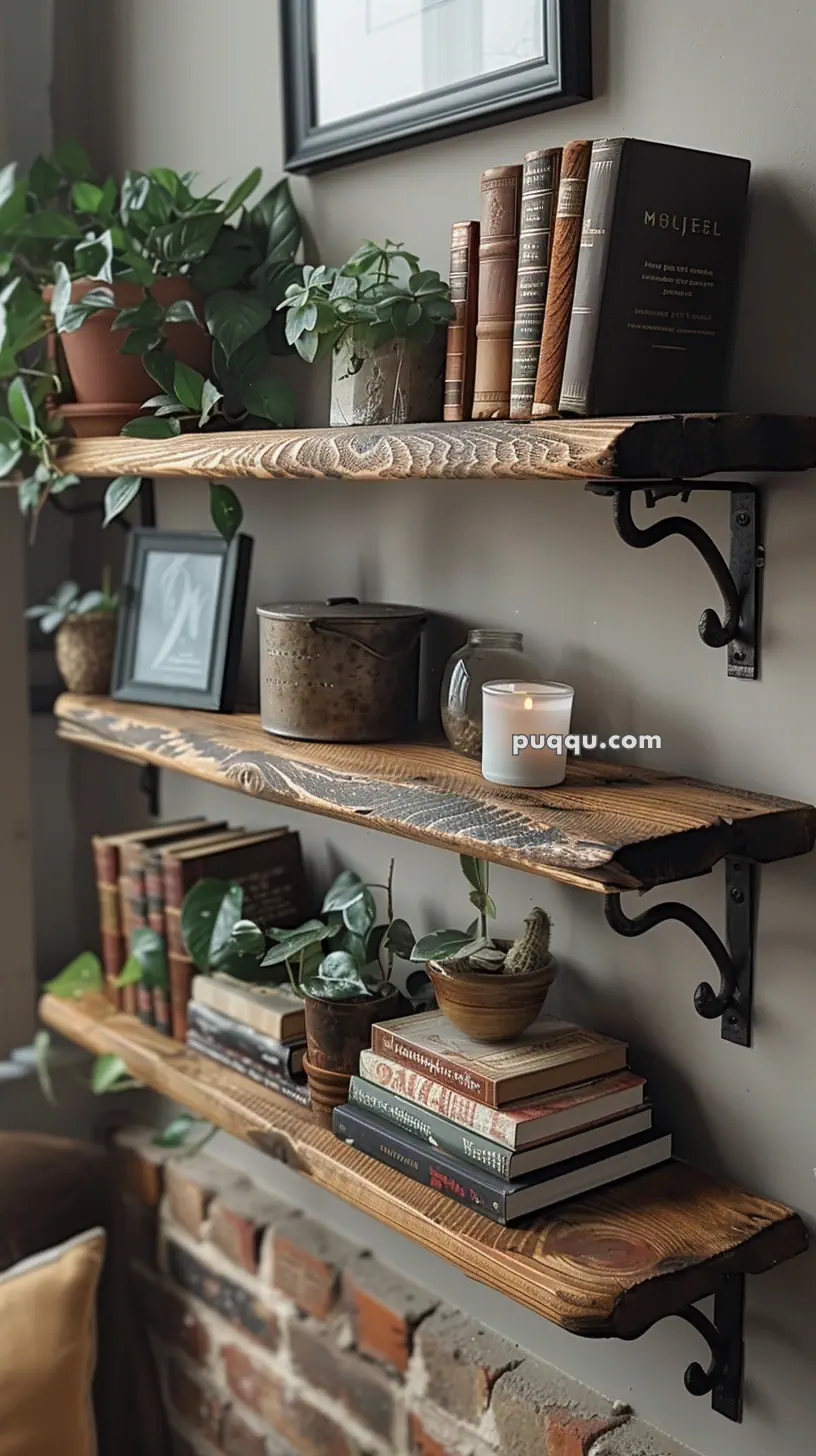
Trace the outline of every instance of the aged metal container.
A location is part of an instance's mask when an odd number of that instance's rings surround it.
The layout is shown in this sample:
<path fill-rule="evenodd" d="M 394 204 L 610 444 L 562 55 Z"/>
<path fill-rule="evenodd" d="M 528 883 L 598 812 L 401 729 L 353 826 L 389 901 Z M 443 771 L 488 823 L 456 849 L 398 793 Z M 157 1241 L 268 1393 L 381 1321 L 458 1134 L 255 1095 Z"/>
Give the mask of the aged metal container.
<path fill-rule="evenodd" d="M 260 689 L 262 726 L 270 733 L 312 741 L 358 742 L 391 740 L 411 735 L 416 728 L 420 639 L 427 617 L 420 609 L 401 605 L 360 603 L 354 598 L 332 598 L 323 603 L 272 604 L 258 607 L 260 635 Z"/>

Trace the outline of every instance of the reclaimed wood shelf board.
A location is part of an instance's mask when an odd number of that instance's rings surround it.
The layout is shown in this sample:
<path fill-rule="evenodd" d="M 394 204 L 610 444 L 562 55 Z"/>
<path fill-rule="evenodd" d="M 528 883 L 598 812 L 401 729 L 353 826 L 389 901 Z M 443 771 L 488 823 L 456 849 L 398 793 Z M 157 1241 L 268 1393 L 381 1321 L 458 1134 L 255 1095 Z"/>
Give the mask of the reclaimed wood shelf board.
<path fill-rule="evenodd" d="M 244 478 L 433 479 L 566 479 L 673 480 L 699 478 L 718 472 L 803 471 L 816 466 L 816 417 L 800 416 L 722 414 L 614 419 L 579 419 L 529 423 L 493 421 L 446 424 L 263 431 L 192 433 L 165 441 L 118 437 L 79 439 L 67 446 L 61 456 L 61 467 L 82 476 L 199 476 L 217 480 Z"/>
<path fill-rule="evenodd" d="M 559 1326 L 582 1336 L 634 1338 L 658 1321 L 715 1292 L 723 1275 L 760 1273 L 806 1250 L 808 1236 L 801 1220 L 792 1210 L 722 1183 L 684 1163 L 674 1162 L 505 1229 L 344 1144 L 315 1122 L 309 1112 L 117 1011 L 100 995 L 72 1001 L 45 996 L 39 1009 L 46 1024 L 91 1051 L 120 1054 L 134 1077 L 235 1136 L 286 1162 L 321 1186 Z"/>
<path fill-rule="evenodd" d="M 419 743 L 366 745 L 316 744 L 275 737 L 263 731 L 258 715 L 226 715 L 64 695 L 55 704 L 61 738 L 128 759 L 182 772 L 260 798 L 378 829 L 599 892 L 642 889 L 704 873 L 728 854 L 763 863 L 808 852 L 816 840 L 816 809 L 812 806 L 616 763 L 573 761 L 564 785 L 545 790 L 506 789 L 485 782 L 478 764 L 443 746 Z"/>

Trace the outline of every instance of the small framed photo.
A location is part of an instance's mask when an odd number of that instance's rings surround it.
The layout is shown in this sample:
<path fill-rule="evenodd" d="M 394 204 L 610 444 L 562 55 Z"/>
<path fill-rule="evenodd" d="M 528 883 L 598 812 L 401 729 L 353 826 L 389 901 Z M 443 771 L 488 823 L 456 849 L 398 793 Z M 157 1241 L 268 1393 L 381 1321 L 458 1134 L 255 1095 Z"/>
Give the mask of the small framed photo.
<path fill-rule="evenodd" d="M 129 534 L 122 587 L 113 675 L 113 696 L 117 699 L 223 712 L 234 712 L 253 539 L 238 534 L 229 545 L 216 533 L 166 531 L 135 527 Z"/>

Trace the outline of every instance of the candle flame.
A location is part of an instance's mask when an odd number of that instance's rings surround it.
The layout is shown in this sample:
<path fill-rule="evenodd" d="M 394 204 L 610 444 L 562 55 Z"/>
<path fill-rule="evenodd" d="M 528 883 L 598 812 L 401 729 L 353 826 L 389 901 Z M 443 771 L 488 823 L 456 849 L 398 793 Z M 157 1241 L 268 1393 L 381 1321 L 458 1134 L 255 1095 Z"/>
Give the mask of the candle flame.
<path fill-rule="evenodd" d="M 532 697 L 528 696 L 524 700 L 524 708 L 527 710 L 532 710 L 533 706 L 533 701 Z"/>

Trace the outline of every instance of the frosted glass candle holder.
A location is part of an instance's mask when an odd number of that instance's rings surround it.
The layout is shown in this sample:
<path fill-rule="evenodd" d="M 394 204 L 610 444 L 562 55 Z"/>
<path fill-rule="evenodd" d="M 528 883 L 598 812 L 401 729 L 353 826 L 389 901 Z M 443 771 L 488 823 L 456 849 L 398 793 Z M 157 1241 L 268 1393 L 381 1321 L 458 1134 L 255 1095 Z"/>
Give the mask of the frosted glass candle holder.
<path fill-rule="evenodd" d="M 504 681 L 492 681 L 483 685 L 483 725 L 482 770 L 484 778 L 492 782 L 511 786 L 541 788 L 562 783 L 566 773 L 567 753 L 563 740 L 569 733 L 574 693 L 574 689 L 566 684 Z"/>

